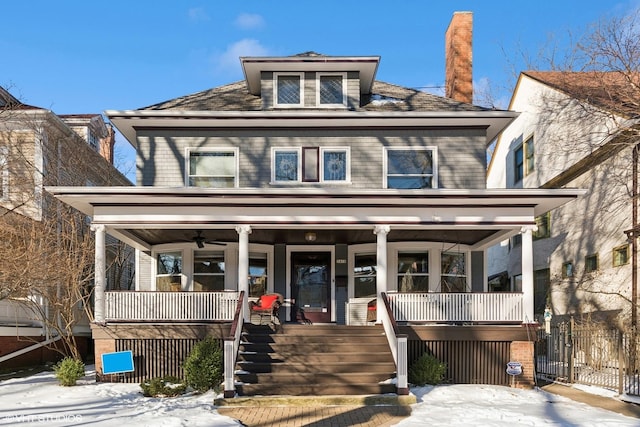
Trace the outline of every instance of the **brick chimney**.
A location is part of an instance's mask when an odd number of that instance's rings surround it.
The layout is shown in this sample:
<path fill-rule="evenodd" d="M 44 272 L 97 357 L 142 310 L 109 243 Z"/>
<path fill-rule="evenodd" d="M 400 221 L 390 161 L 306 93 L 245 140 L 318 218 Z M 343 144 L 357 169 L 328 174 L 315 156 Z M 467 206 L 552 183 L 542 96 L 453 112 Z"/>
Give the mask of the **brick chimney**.
<path fill-rule="evenodd" d="M 472 12 L 456 12 L 455 11 L 445 35 L 445 96 L 466 103 L 473 103 L 472 60 Z"/>
<path fill-rule="evenodd" d="M 111 164 L 113 164 L 114 160 L 115 133 L 112 125 L 109 123 L 106 124 L 107 134 L 104 138 L 101 138 L 99 144 L 100 144 L 99 149 L 101 155 Z"/>

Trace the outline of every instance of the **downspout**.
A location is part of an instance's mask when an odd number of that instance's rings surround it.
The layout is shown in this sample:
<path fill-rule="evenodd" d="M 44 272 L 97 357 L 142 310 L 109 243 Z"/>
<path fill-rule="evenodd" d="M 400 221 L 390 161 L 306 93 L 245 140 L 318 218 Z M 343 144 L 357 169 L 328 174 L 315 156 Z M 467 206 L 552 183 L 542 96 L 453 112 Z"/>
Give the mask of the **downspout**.
<path fill-rule="evenodd" d="M 640 144 L 636 144 L 633 149 L 632 156 L 632 230 L 630 235 L 631 239 L 632 257 L 632 270 L 631 321 L 632 327 L 634 330 L 638 327 L 637 320 L 637 296 L 638 284 L 637 261 L 638 244 L 637 240 L 638 224 L 638 156 L 640 152 Z"/>

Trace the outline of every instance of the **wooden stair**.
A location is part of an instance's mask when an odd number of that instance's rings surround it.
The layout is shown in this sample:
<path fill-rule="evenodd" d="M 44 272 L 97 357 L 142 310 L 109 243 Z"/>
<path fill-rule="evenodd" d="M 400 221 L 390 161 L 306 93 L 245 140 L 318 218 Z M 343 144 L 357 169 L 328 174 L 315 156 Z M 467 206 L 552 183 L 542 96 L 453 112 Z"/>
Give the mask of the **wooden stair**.
<path fill-rule="evenodd" d="M 241 396 L 276 395 L 305 396 L 316 395 L 354 395 L 396 393 L 396 386 L 388 381 L 395 376 L 395 366 L 383 328 L 378 326 L 309 325 L 281 324 L 276 332 L 269 327 L 247 324 L 244 330 L 236 367 L 237 394 Z"/>

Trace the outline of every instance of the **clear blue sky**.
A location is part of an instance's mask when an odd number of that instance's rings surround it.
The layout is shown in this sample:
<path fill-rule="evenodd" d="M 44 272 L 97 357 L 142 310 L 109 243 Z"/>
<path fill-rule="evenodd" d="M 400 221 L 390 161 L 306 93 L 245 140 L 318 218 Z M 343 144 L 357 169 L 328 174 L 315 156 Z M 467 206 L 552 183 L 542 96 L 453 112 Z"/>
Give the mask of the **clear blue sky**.
<path fill-rule="evenodd" d="M 238 57 L 249 55 L 292 55 L 310 50 L 329 55 L 381 55 L 377 79 L 409 87 L 442 86 L 444 81 L 444 34 L 454 11 L 472 11 L 474 15 L 473 55 L 474 79 L 477 87 L 489 86 L 499 106 L 506 107 L 514 81 L 514 73 L 527 67 L 522 54 L 533 56 L 552 39 L 565 47 L 570 34 L 579 35 L 590 24 L 603 17 L 623 14 L 640 6 L 640 0 L 475 0 L 379 0 L 269 1 L 265 0 L 209 1 L 112 0 L 108 1 L 72 0 L 24 0 L 1 2 L 2 30 L 0 37 L 0 84 L 25 103 L 51 109 L 58 114 L 97 113 L 112 109 L 121 110 L 134 109 L 242 79 Z M 120 156 L 130 159 L 131 152 L 120 135 L 117 143 Z"/>

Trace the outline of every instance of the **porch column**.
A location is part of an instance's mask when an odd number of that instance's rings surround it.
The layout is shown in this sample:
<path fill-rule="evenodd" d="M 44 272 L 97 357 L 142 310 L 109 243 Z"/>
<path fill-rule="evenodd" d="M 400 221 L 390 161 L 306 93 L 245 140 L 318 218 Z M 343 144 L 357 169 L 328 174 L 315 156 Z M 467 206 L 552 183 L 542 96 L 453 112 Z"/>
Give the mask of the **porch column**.
<path fill-rule="evenodd" d="M 248 307 L 249 285 L 248 279 L 249 261 L 249 235 L 252 231 L 249 225 L 236 226 L 236 230 L 239 235 L 238 274 L 238 292 L 245 291 L 245 297 L 242 312 L 243 310 L 243 317 L 246 321 L 250 321 Z"/>
<path fill-rule="evenodd" d="M 524 316 L 523 323 L 534 323 L 534 287 L 533 264 L 533 245 L 532 232 L 537 230 L 537 226 L 533 225 L 531 226 L 524 226 L 521 231 L 522 237 L 521 245 L 522 251 L 521 258 L 522 288 L 523 296 Z"/>
<path fill-rule="evenodd" d="M 384 306 L 381 295 L 383 291 L 386 293 L 388 289 L 387 282 L 387 235 L 390 231 L 390 226 L 386 225 L 380 225 L 375 227 L 373 232 L 377 237 L 377 243 L 376 258 L 377 260 L 376 275 L 377 310 L 376 323 L 380 324 L 382 322 L 381 317 L 381 311 Z"/>
<path fill-rule="evenodd" d="M 104 225 L 96 224 L 91 225 L 91 229 L 95 234 L 95 248 L 94 283 L 94 322 L 100 324 L 105 323 L 105 300 L 106 278 L 106 233 Z"/>

